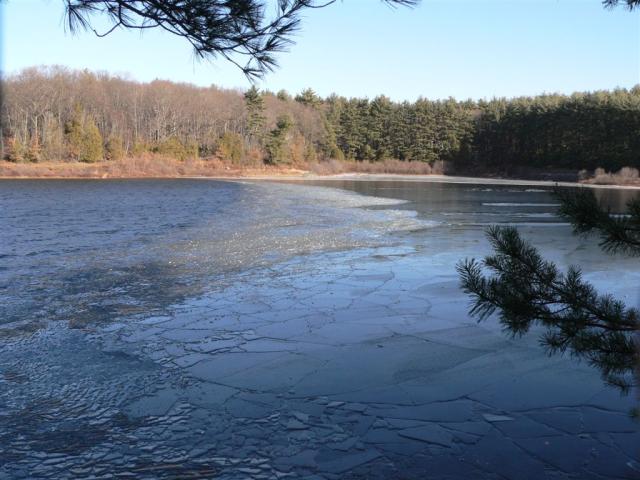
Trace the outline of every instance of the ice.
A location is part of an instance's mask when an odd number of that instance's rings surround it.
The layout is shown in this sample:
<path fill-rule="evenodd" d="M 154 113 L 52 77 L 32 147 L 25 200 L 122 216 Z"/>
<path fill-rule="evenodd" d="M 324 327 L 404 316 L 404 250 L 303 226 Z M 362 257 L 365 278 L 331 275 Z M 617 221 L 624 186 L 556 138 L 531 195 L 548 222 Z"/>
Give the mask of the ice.
<path fill-rule="evenodd" d="M 505 335 L 495 317 L 478 324 L 467 316 L 468 300 L 459 290 L 454 264 L 458 259 L 490 253 L 481 229 L 467 225 L 483 215 L 481 203 L 532 204 L 550 216 L 553 209 L 545 191 L 504 190 L 498 184 L 489 189 L 411 182 L 412 188 L 356 182 L 357 193 L 327 187 L 247 182 L 230 185 L 201 181 L 197 185 L 136 187 L 146 193 L 135 205 L 151 218 L 161 205 L 166 225 L 186 225 L 179 231 L 143 222 L 141 212 L 133 212 L 123 228 L 138 229 L 139 241 L 129 236 L 101 243 L 99 232 L 91 235 L 99 250 L 78 244 L 72 262 L 67 254 L 40 264 L 28 259 L 12 260 L 14 280 L 7 289 L 9 321 L 0 350 L 0 478 L 105 478 L 109 475 L 150 478 L 396 478 L 399 471 L 408 478 L 506 478 L 633 478 L 639 433 L 627 413 L 634 401 L 605 388 L 596 370 L 570 357 L 550 356 L 538 345 L 539 329 L 517 339 Z M 633 301 L 639 273 L 634 260 L 600 256 L 596 243 L 572 236 L 569 228 L 560 224 L 519 223 L 523 233 L 563 268 L 569 263 L 581 264 L 596 286 Z M 17 271 L 30 268 L 40 283 L 36 292 Z M 443 219 L 446 212 L 457 214 L 466 226 L 452 226 Z M 95 193 L 106 206 L 119 189 Z M 171 197 L 173 207 L 162 198 L 173 187 L 182 193 Z M 62 228 L 73 219 L 61 216 Z"/>

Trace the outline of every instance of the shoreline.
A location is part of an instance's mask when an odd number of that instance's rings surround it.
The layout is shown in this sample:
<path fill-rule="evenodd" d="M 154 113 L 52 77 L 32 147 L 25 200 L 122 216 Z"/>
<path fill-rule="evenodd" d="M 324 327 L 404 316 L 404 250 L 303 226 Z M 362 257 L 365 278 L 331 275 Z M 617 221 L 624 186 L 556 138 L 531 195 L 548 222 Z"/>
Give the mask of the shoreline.
<path fill-rule="evenodd" d="M 291 177 L 286 180 L 299 181 L 395 181 L 400 181 L 424 183 L 440 183 L 463 184 L 522 186 L 569 187 L 610 188 L 621 189 L 640 190 L 640 184 L 633 185 L 617 184 L 610 185 L 546 180 L 534 180 L 510 178 L 482 177 L 476 177 L 432 174 L 428 175 L 417 174 L 413 175 L 401 174 L 374 174 L 345 173 L 325 176 L 319 175 L 311 175 L 303 177 Z M 287 177 L 275 177 L 267 177 L 255 178 L 261 180 L 281 180 Z M 254 178 L 242 177 L 238 179 L 250 180 Z"/>
<path fill-rule="evenodd" d="M 44 176 L 40 175 L 16 176 L 0 175 L 0 180 L 143 180 L 176 180 L 180 179 L 199 180 L 242 181 L 286 181 L 302 183 L 316 181 L 396 181 L 426 183 L 439 183 L 516 186 L 565 187 L 584 187 L 602 189 L 640 190 L 640 184 L 633 185 L 625 184 L 600 184 L 545 180 L 537 180 L 510 178 L 481 177 L 432 174 L 412 174 L 342 173 L 330 175 L 318 175 L 299 170 L 278 173 L 260 174 L 242 174 L 234 173 L 227 175 L 187 175 L 107 176 Z"/>

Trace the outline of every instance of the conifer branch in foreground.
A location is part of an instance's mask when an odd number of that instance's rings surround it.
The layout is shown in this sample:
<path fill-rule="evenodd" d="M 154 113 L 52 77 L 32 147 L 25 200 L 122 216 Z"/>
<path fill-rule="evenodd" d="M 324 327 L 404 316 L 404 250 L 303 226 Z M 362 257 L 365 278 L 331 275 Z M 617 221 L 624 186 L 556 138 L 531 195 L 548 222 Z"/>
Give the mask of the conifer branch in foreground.
<path fill-rule="evenodd" d="M 500 322 L 511 335 L 523 335 L 537 324 L 547 329 L 540 340 L 550 353 L 570 353 L 600 370 L 605 381 L 626 393 L 639 382 L 633 378 L 640 361 L 637 336 L 640 323 L 640 311 L 607 294 L 599 294 L 591 284 L 583 280 L 580 269 L 572 266 L 564 274 L 551 262 L 544 260 L 537 250 L 520 236 L 516 228 L 493 226 L 486 232 L 495 253 L 481 260 L 467 259 L 458 263 L 457 267 L 463 291 L 472 297 L 470 314 L 482 321 L 496 312 Z M 612 216 L 598 204 L 592 191 L 582 189 L 577 192 L 558 193 L 562 203 L 560 214 L 572 223 L 576 232 L 585 234 L 599 232 L 602 238 L 601 245 L 606 251 L 636 254 L 640 253 L 637 241 L 640 222 L 640 201 L 634 200 L 628 204 L 629 214 L 623 217 Z"/>

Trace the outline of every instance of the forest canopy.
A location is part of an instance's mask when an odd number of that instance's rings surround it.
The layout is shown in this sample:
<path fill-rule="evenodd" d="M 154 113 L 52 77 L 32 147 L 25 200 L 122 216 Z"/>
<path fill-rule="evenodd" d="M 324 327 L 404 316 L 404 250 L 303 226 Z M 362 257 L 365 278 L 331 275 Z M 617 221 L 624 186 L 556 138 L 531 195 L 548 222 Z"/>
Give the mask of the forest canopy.
<path fill-rule="evenodd" d="M 98 162 L 153 152 L 182 160 L 191 157 L 218 157 L 230 162 L 282 163 L 296 165 L 331 159 L 377 162 L 393 158 L 403 162 L 443 163 L 464 172 L 509 174 L 527 170 L 592 170 L 600 167 L 610 170 L 640 166 L 640 87 L 562 95 L 557 94 L 473 101 L 419 99 L 413 102 L 395 102 L 382 95 L 373 99 L 341 97 L 335 94 L 323 99 L 310 88 L 298 93 L 260 91 L 255 87 L 246 92 L 162 81 L 141 83 L 109 74 L 69 70 L 62 67 L 30 68 L 2 80 L 1 158 L 15 162 L 64 161 Z"/>

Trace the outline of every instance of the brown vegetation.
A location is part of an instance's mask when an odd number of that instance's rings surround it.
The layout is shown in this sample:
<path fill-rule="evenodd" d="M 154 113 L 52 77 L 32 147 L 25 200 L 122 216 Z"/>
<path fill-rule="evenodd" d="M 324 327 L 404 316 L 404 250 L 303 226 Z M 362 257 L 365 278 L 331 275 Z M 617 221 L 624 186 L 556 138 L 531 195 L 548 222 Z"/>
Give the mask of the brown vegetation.
<path fill-rule="evenodd" d="M 292 120 L 291 137 L 301 139 L 305 145 L 319 146 L 324 131 L 321 113 L 314 108 L 292 100 L 283 100 L 268 92 L 256 92 L 259 102 L 259 111 L 253 112 L 261 121 L 256 125 L 251 123 L 251 109 L 240 91 L 190 85 L 157 80 L 150 83 L 140 83 L 107 74 L 68 70 L 62 67 L 36 67 L 2 79 L 3 100 L 1 104 L 0 157 L 11 162 L 42 162 L 75 161 L 91 163 L 128 156 L 139 157 L 144 154 L 155 153 L 183 160 L 214 155 L 229 155 L 224 159 L 236 164 L 247 162 L 252 167 L 257 156 L 248 150 L 259 148 L 265 156 L 262 140 L 276 126 L 278 118 L 287 114 Z"/>
<path fill-rule="evenodd" d="M 602 168 L 598 168 L 594 171 L 593 176 L 582 175 L 585 177 L 582 182 L 599 185 L 640 185 L 640 171 L 636 168 L 628 167 L 624 167 L 615 173 L 606 171 Z"/>
<path fill-rule="evenodd" d="M 309 163 L 297 163 L 293 165 L 268 165 L 257 159 L 252 162 L 248 160 L 241 165 L 222 160 L 218 156 L 205 159 L 189 159 L 182 161 L 170 157 L 157 154 L 144 154 L 139 156 L 95 163 L 64 162 L 17 163 L 4 161 L 0 162 L 0 178 L 167 178 L 201 176 L 206 177 L 240 177 L 273 176 L 331 175 L 350 173 L 423 175 L 443 174 L 441 162 L 433 166 L 420 162 L 406 162 L 395 160 L 388 160 L 376 162 L 341 161 L 333 160 Z"/>
<path fill-rule="evenodd" d="M 289 167 L 260 165 L 251 167 L 240 167 L 224 163 L 218 159 L 189 159 L 182 162 L 169 157 L 155 154 L 147 154 L 137 157 L 131 157 L 114 161 L 94 163 L 64 162 L 18 163 L 0 161 L 0 178 L 167 178 L 204 176 L 202 177 L 276 176 L 299 175 L 306 172 Z"/>

